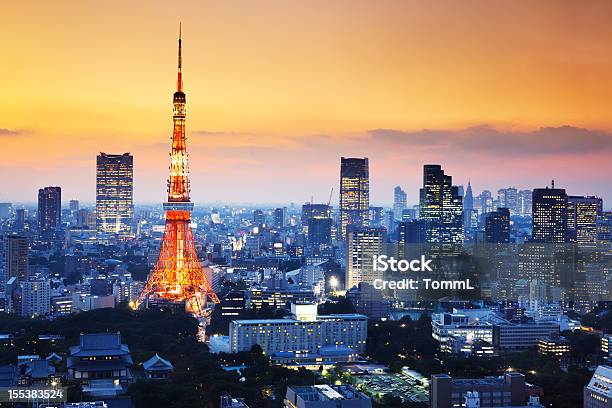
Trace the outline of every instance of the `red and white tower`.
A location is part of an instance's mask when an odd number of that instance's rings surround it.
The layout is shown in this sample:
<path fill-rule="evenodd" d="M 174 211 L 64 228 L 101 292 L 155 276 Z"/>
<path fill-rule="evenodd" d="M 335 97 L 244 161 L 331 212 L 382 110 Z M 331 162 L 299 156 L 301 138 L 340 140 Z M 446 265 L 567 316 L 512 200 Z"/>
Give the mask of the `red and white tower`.
<path fill-rule="evenodd" d="M 198 259 L 195 247 L 193 234 L 190 227 L 191 213 L 193 206 L 189 196 L 190 190 L 188 174 L 188 156 L 186 148 L 185 121 L 186 113 L 185 109 L 186 99 L 183 91 L 182 70 L 182 51 L 181 36 L 179 32 L 178 53 L 178 66 L 177 89 L 173 96 L 173 128 L 170 173 L 168 181 L 168 198 L 164 205 L 166 216 L 165 231 L 158 261 L 149 276 L 147 282 L 136 303 L 136 308 L 147 302 L 161 301 L 184 302 L 188 311 L 199 317 L 207 317 L 209 310 L 206 305 L 208 301 L 218 303 L 219 299 L 213 290 Z"/>

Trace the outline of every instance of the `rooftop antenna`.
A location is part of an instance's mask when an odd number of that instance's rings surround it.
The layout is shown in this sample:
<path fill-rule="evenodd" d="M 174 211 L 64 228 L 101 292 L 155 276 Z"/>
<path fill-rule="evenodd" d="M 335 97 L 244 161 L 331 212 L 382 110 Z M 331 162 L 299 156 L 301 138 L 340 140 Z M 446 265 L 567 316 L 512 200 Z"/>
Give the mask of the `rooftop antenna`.
<path fill-rule="evenodd" d="M 178 92 L 182 92 L 183 85 L 182 76 L 182 23 L 179 23 L 179 29 L 178 50 L 178 71 L 177 86 L 177 90 Z"/>

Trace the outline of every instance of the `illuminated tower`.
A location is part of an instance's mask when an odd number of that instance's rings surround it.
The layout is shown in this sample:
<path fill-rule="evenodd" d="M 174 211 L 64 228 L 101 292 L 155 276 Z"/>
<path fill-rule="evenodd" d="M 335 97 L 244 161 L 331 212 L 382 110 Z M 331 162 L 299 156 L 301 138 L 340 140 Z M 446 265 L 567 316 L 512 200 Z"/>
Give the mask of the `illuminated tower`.
<path fill-rule="evenodd" d="M 206 277 L 197 256 L 193 234 L 190 227 L 191 213 L 193 206 L 189 196 L 188 159 L 186 148 L 185 123 L 185 95 L 183 91 L 181 49 L 181 38 L 179 34 L 178 55 L 178 70 L 177 89 L 173 97 L 173 129 L 170 173 L 168 181 L 168 198 L 164 205 L 166 213 L 166 225 L 159 257 L 154 269 L 149 276 L 147 282 L 136 303 L 136 308 L 147 301 L 162 301 L 185 302 L 187 310 L 199 317 L 207 316 L 207 300 L 218 303 L 218 299 Z"/>

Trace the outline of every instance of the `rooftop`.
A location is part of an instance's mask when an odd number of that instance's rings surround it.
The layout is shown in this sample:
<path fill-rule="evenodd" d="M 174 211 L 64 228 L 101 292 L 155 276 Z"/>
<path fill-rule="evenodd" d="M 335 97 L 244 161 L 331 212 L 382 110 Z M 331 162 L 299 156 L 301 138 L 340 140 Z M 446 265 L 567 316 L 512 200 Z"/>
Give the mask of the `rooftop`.
<path fill-rule="evenodd" d="M 349 400 L 362 399 L 370 400 L 367 396 L 350 386 L 330 386 L 325 384 L 323 385 L 293 387 L 289 387 L 287 391 L 288 396 L 292 393 L 304 400 L 309 401 Z"/>
<path fill-rule="evenodd" d="M 89 334 L 81 334 L 80 339 L 80 345 L 82 350 L 100 350 L 112 348 L 119 348 L 121 345 L 121 337 L 120 333 L 91 333 Z"/>
<path fill-rule="evenodd" d="M 603 394 L 609 398 L 612 398 L 612 367 L 604 365 L 600 365 L 602 366 L 598 366 L 589 383 L 587 386 L 588 389 L 601 395 Z"/>

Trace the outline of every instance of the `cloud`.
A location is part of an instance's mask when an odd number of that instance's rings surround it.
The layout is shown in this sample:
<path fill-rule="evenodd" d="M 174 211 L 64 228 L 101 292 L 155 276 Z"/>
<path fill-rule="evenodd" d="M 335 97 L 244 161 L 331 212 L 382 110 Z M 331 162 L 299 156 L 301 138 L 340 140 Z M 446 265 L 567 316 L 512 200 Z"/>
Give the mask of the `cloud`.
<path fill-rule="evenodd" d="M 4 128 L 0 128 L 0 137 L 11 137 L 20 135 L 24 132 L 17 130 L 12 130 Z"/>
<path fill-rule="evenodd" d="M 509 156 L 550 155 L 554 154 L 575 155 L 612 151 L 612 134 L 600 131 L 569 126 L 555 127 L 544 127 L 531 131 L 520 132 L 514 131 L 501 131 L 487 125 L 455 130 L 436 130 L 404 131 L 392 129 L 375 129 L 367 131 L 373 144 L 394 145 L 417 148 L 466 152 L 487 153 L 499 156 Z"/>
<path fill-rule="evenodd" d="M 227 131 L 220 131 L 200 130 L 194 130 L 196 131 L 191 131 L 188 133 L 198 136 L 238 136 L 251 135 L 255 135 L 255 133 L 249 132 Z"/>

